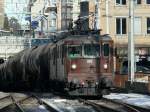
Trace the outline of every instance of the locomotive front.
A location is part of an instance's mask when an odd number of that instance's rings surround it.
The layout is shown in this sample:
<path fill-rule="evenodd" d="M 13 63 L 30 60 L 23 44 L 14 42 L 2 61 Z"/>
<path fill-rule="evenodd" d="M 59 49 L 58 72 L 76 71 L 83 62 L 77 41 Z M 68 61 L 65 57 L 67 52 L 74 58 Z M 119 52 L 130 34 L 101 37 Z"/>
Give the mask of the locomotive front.
<path fill-rule="evenodd" d="M 100 68 L 101 65 L 100 60 L 100 43 L 97 41 L 92 37 L 79 37 L 81 38 L 72 39 L 65 41 L 65 46 L 67 47 L 66 66 L 68 81 L 68 87 L 71 95 L 101 95 L 101 91 L 99 91 L 100 87 L 99 83 L 100 77 L 101 76 L 100 73 L 101 73 Z"/>

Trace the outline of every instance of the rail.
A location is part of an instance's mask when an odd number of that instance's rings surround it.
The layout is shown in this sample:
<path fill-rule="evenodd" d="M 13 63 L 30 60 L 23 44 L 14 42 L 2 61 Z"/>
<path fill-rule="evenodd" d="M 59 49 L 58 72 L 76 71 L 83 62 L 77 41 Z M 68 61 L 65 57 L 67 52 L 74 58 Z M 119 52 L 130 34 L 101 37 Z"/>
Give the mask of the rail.
<path fill-rule="evenodd" d="M 95 101 L 87 100 L 79 99 L 80 101 L 90 106 L 91 106 L 96 110 L 100 112 L 106 112 L 104 111 L 111 112 L 143 112 L 141 111 L 140 111 L 134 107 L 130 105 L 125 104 L 120 102 L 117 102 L 109 100 L 102 98 L 101 100 L 97 101 L 93 100 Z"/>
<path fill-rule="evenodd" d="M 11 109 L 11 108 L 16 110 L 16 109 L 20 111 L 21 112 L 25 112 L 25 104 L 29 104 L 30 102 L 30 105 L 36 105 L 35 104 L 39 105 L 43 105 L 45 108 L 46 109 L 50 111 L 57 112 L 59 111 L 47 103 L 43 101 L 38 97 L 35 95 L 32 94 L 28 96 L 21 99 L 17 101 L 16 100 L 12 95 L 10 95 L 0 98 L 0 102 L 1 101 L 3 102 L 4 100 L 6 104 L 2 107 L 1 106 L 0 111 L 4 112 L 2 111 L 13 111 L 9 109 Z M 31 104 L 32 100 L 34 102 Z M 38 106 L 37 107 L 38 109 Z"/>
<path fill-rule="evenodd" d="M 54 108 L 54 107 L 50 105 L 46 102 L 42 101 L 37 95 L 33 94 L 32 96 L 36 98 L 36 100 L 37 98 L 40 104 L 45 106 L 49 111 L 55 112 L 59 112 L 60 111 Z"/>
<path fill-rule="evenodd" d="M 0 101 L 7 98 L 12 98 L 10 97 L 12 96 L 8 95 L 6 96 L 5 96 L 1 98 L 0 97 Z"/>
<path fill-rule="evenodd" d="M 11 94 L 7 96 L 0 99 L 0 101 L 5 99 L 6 101 L 5 103 L 7 104 L 3 105 L 4 106 L 0 108 L 0 112 L 1 110 L 2 112 L 9 109 L 10 107 L 14 106 L 20 110 L 22 112 L 24 112 L 23 108 L 18 104 L 18 102 L 27 98 L 27 97 L 21 99 L 17 101 L 16 101 L 14 97 L 13 97 Z M 6 100 L 6 99 L 7 99 L 8 100 Z"/>
<path fill-rule="evenodd" d="M 135 108 L 141 112 L 150 112 L 150 108 L 139 107 L 139 106 L 129 104 L 125 103 L 123 103 L 119 101 L 107 99 L 106 100 L 117 103 L 122 103 L 124 105 L 131 106 L 129 107 Z"/>

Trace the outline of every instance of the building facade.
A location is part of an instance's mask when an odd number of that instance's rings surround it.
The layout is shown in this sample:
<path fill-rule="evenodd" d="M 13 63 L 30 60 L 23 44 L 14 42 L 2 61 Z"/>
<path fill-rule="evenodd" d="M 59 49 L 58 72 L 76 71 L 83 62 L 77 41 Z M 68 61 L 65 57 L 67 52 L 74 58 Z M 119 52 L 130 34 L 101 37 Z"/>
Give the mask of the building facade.
<path fill-rule="evenodd" d="M 116 47 L 125 46 L 126 46 L 128 42 L 129 22 L 129 1 L 127 0 L 36 0 L 32 7 L 32 17 L 36 16 L 33 14 L 37 13 L 36 17 L 37 16 L 44 14 L 47 19 L 41 25 L 41 27 L 45 28 L 49 32 L 51 33 L 59 31 L 63 31 L 68 29 L 69 23 L 71 21 L 75 21 L 77 20 L 80 13 L 80 2 L 84 1 L 88 1 L 89 3 L 89 16 L 88 14 L 89 22 L 89 26 L 91 29 L 95 27 L 95 18 L 98 18 L 97 23 L 99 28 L 97 29 L 102 29 L 101 34 L 109 34 L 113 39 L 115 43 Z M 134 17 L 134 32 L 135 44 L 138 46 L 149 46 L 150 44 L 150 18 L 149 14 L 150 10 L 150 0 L 135 0 Z M 35 3 L 38 2 L 37 4 Z M 125 52 L 127 51 L 122 51 Z"/>
<path fill-rule="evenodd" d="M 28 40 L 29 38 L 20 37 L 12 36 L 1 36 L 0 39 L 1 37 L 0 42 L 0 52 L 1 50 L 0 54 L 0 58 L 5 59 L 3 60 L 7 60 L 9 57 L 14 55 L 23 50 L 24 50 L 24 49 L 29 47 L 29 40 Z"/>
<path fill-rule="evenodd" d="M 4 25 L 4 0 L 0 0 L 0 29 L 3 29 Z"/>
<path fill-rule="evenodd" d="M 31 11 L 32 21 L 38 21 L 39 23 L 38 27 L 35 29 L 42 31 L 48 35 L 54 34 L 54 33 L 68 30 L 70 22 L 76 21 L 77 20 L 80 13 L 80 1 L 82 0 L 34 0 L 36 1 L 32 2 Z"/>
<path fill-rule="evenodd" d="M 129 18 L 129 1 L 127 0 L 107 0 L 105 1 L 101 1 L 99 2 L 100 8 L 100 20 L 101 22 L 100 27 L 102 30 L 102 34 L 108 33 L 113 39 L 115 43 L 116 47 L 125 46 L 127 46 L 128 41 L 129 27 L 130 29 Z M 150 14 L 149 16 L 150 8 L 150 0 L 135 0 L 134 7 L 134 37 L 135 47 L 150 47 Z M 124 52 L 128 53 L 126 51 L 122 51 L 120 52 Z"/>

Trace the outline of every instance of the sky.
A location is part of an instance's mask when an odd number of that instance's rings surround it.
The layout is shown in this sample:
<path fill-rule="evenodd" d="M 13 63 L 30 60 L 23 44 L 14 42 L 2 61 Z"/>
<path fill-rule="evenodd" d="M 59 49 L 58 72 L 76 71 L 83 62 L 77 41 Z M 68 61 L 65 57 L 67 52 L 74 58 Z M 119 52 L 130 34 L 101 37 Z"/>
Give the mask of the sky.
<path fill-rule="evenodd" d="M 29 0 L 5 0 L 5 9 L 4 7 L 5 11 L 5 12 L 9 18 L 12 17 L 16 17 L 19 21 L 21 24 L 26 24 L 25 17 L 25 10 L 24 12 L 26 5 L 27 7 L 27 1 Z"/>

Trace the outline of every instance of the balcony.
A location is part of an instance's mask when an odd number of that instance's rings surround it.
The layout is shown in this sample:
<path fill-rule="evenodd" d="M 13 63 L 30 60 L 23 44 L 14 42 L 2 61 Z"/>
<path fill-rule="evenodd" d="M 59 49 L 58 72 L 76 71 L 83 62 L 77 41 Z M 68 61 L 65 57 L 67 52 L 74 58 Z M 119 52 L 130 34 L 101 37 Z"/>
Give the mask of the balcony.
<path fill-rule="evenodd" d="M 44 16 L 48 17 L 49 15 L 49 13 L 44 13 Z"/>
<path fill-rule="evenodd" d="M 68 7 L 72 8 L 73 6 L 73 2 L 64 2 L 66 3 L 62 3 L 63 8 L 64 7 Z"/>

